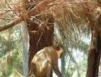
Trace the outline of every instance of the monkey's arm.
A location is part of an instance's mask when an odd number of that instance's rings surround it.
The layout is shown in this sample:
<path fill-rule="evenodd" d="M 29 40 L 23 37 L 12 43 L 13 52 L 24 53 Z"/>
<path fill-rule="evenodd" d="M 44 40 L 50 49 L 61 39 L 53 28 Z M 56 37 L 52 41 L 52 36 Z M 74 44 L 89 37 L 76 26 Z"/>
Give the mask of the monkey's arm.
<path fill-rule="evenodd" d="M 57 58 L 53 60 L 53 69 L 55 73 L 56 73 L 58 77 L 63 77 L 62 74 L 59 69 L 58 64 L 58 58 Z"/>

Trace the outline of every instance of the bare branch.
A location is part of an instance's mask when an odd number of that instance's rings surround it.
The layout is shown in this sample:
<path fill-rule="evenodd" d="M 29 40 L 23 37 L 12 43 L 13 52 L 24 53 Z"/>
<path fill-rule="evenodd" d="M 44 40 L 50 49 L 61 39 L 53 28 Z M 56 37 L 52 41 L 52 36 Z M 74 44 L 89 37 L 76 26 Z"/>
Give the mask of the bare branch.
<path fill-rule="evenodd" d="M 22 20 L 23 19 L 19 18 L 15 20 L 14 21 L 9 23 L 10 24 L 5 25 L 5 27 L 0 27 L 0 32 L 8 29 L 9 28 L 10 28 L 21 22 Z"/>
<path fill-rule="evenodd" d="M 43 11 L 44 11 L 48 8 L 50 3 L 54 1 L 55 0 L 45 0 L 43 1 L 42 1 L 33 8 L 29 13 L 30 16 L 33 16 L 42 12 Z"/>
<path fill-rule="evenodd" d="M 22 18 L 21 16 L 20 18 L 15 20 L 7 25 L 3 27 L 0 27 L 0 31 L 2 31 L 14 26 L 15 25 L 21 22 L 21 21 L 25 21 L 26 23 L 26 20 L 30 18 L 31 16 L 35 16 L 41 13 L 51 7 L 51 5 L 49 4 L 54 3 L 52 2 L 57 0 L 44 0 L 39 3 L 33 8 L 29 11 L 26 10 L 26 6 L 24 6 L 28 3 L 27 0 L 24 1 L 26 2 L 22 2 L 26 4 L 23 4 Z M 89 8 L 88 10 L 90 9 L 91 10 L 93 9 L 89 7 L 91 6 L 87 6 L 87 9 L 86 7 L 84 10 L 86 9 L 87 10 L 88 7 Z M 82 4 L 80 5 L 85 4 L 87 3 L 85 3 L 79 2 L 81 3 L 78 2 L 77 4 Z M 69 4 L 73 5 L 72 4 L 74 3 L 64 3 L 68 5 Z M 94 5 L 99 6 L 97 4 Z M 90 3 L 89 1 L 88 3 Z M 92 2 L 91 4 L 93 4 Z M 86 10 L 85 13 L 86 12 L 87 12 Z M 67 5 L 67 7 L 68 7 L 68 6 Z M 89 11 L 88 12 L 89 14 Z M 25 13 L 24 14 L 24 12 L 25 12 Z"/>
<path fill-rule="evenodd" d="M 45 0 L 43 1 L 39 4 L 33 9 L 31 9 L 33 10 L 28 13 L 29 16 L 33 16 L 37 14 L 38 14 L 46 8 L 44 7 L 48 7 L 46 6 L 52 1 L 54 0 L 51 0 L 47 1 L 49 0 Z M 0 32 L 8 29 L 9 28 L 13 27 L 14 26 L 22 21 L 26 19 L 27 18 L 23 18 L 23 16 L 17 19 L 12 22 L 11 22 L 3 27 L 0 27 Z M 41 6 L 44 6 L 43 8 L 42 10 Z M 25 3 L 26 3 L 26 2 L 25 1 Z M 44 4 L 45 4 L 46 5 L 44 5 Z M 23 4 L 23 6 L 24 6 L 24 5 Z"/>

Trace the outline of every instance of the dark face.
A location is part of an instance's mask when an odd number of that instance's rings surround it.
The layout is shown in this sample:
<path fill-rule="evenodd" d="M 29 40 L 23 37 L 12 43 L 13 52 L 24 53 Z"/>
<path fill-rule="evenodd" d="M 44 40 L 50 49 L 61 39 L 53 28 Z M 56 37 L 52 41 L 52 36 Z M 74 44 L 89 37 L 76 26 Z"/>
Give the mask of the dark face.
<path fill-rule="evenodd" d="M 58 48 L 60 49 L 56 50 L 57 54 L 58 54 L 58 58 L 62 58 L 61 57 L 63 53 L 63 48 Z"/>

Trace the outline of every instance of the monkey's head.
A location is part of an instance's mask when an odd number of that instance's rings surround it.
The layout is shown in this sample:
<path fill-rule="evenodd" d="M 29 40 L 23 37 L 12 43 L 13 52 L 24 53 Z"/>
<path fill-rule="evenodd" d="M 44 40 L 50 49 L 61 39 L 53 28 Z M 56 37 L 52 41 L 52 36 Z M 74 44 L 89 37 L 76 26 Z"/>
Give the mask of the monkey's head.
<path fill-rule="evenodd" d="M 56 51 L 59 59 L 60 57 L 61 59 L 63 52 L 63 47 L 64 49 L 63 44 L 64 43 L 58 40 L 54 39 L 53 43 L 53 47 Z"/>
<path fill-rule="evenodd" d="M 56 49 L 56 52 L 58 56 L 58 58 L 62 58 L 61 57 L 63 53 L 63 48 L 58 48 L 60 49 Z"/>
<path fill-rule="evenodd" d="M 53 47 L 55 50 L 58 56 L 58 58 L 62 58 L 61 57 L 63 53 L 63 46 L 57 45 L 59 46 L 55 45 L 57 46 L 53 46 Z"/>

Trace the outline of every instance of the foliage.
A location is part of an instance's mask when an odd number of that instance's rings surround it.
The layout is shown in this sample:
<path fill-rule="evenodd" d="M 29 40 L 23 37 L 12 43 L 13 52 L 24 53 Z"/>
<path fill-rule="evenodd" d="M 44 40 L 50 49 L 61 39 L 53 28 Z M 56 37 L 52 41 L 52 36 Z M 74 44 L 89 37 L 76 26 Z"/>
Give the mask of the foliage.
<path fill-rule="evenodd" d="M 1 47 L 0 48 L 0 70 L 1 68 L 0 73 L 0 77 L 8 77 L 9 76 L 10 77 L 12 74 L 13 71 L 13 75 L 15 73 L 17 77 L 19 77 L 19 75 L 22 76 L 19 74 L 22 74 L 22 46 L 20 34 L 20 31 L 18 27 L 13 28 L 15 29 L 10 30 L 0 33 L 0 40 L 1 38 L 0 43 Z M 4 71 L 3 68 L 3 67 L 5 67 Z M 10 38 L 9 36 L 10 34 Z"/>
<path fill-rule="evenodd" d="M 63 60 L 63 65 L 67 66 L 64 72 L 65 72 L 66 76 L 76 76 L 72 73 L 78 74 L 79 77 L 80 77 L 80 73 L 87 70 L 85 69 L 86 65 L 86 60 L 88 47 L 89 45 L 84 42 L 82 38 L 86 38 L 82 36 L 86 35 L 89 36 L 90 32 L 90 27 L 91 29 L 93 25 L 90 22 L 89 18 L 96 21 L 97 15 L 98 17 L 101 12 L 101 8 L 98 2 L 101 0 L 85 0 L 87 1 L 79 0 L 71 0 L 73 1 L 67 0 L 29 0 L 33 2 L 28 2 L 28 0 L 6 0 L 0 0 L 1 5 L 0 6 L 0 31 L 7 30 L 5 29 L 11 28 L 10 30 L 3 32 L 0 33 L 0 57 L 1 61 L 4 57 L 6 58 L 5 61 L 6 62 L 7 57 L 8 55 L 15 59 L 13 61 L 14 69 L 10 71 L 13 71 L 17 74 L 22 74 L 22 65 L 21 67 L 22 61 L 22 48 L 23 50 L 22 44 L 23 46 L 21 39 L 21 26 L 17 23 L 21 23 L 23 21 L 26 23 L 27 20 L 31 21 L 39 25 L 39 29 L 43 27 L 41 24 L 43 23 L 47 23 L 48 22 L 41 19 L 40 20 L 40 16 L 47 16 L 47 14 L 51 14 L 55 20 L 54 21 L 57 25 L 59 28 L 59 32 L 58 34 L 56 33 L 57 36 L 59 33 L 59 36 L 54 37 L 59 39 L 58 40 L 62 42 L 64 46 L 65 52 Z M 75 56 L 73 55 L 75 52 L 84 54 L 83 60 L 77 63 Z M 18 24 L 18 26 L 13 28 L 10 27 L 17 25 L 15 24 Z M 97 10 L 97 8 L 100 8 L 100 10 Z M 10 53 L 13 55 L 12 57 L 10 54 Z M 3 63 L 6 64 L 8 64 L 7 63 Z M 82 69 L 80 67 L 81 65 Z M 70 50 L 73 49 L 75 50 Z M 1 65 L 3 65 L 2 63 Z"/>

